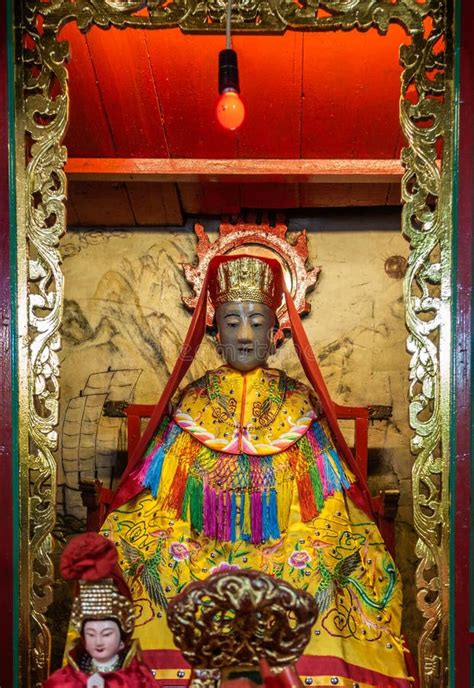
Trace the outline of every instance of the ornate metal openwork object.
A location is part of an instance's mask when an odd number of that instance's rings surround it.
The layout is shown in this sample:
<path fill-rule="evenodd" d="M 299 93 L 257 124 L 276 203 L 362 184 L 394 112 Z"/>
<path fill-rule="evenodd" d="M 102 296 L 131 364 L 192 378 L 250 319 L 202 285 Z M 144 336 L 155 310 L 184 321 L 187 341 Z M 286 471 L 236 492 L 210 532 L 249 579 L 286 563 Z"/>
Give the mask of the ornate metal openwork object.
<path fill-rule="evenodd" d="M 258 225 L 254 216 L 249 216 L 246 222 L 240 221 L 234 224 L 222 222 L 219 227 L 219 237 L 215 242 L 211 242 L 203 226 L 197 223 L 194 228 L 198 241 L 196 252 L 199 261 L 197 266 L 183 265 L 186 278 L 193 288 L 196 295 L 182 299 L 188 308 L 194 310 L 210 260 L 216 255 L 238 253 L 242 252 L 276 258 L 281 262 L 287 284 L 299 313 L 304 315 L 310 311 L 310 305 L 306 300 L 306 293 L 315 286 L 321 267 L 307 269 L 308 247 L 306 230 L 299 232 L 291 244 L 286 237 L 288 228 L 280 218 L 273 227 L 265 217 Z M 277 313 L 279 325 L 279 329 L 275 337 L 276 341 L 283 339 L 285 329 L 290 331 L 290 323 L 283 302 Z M 210 328 L 213 323 L 214 309 L 209 300 L 207 310 L 207 323 Z"/>
<path fill-rule="evenodd" d="M 411 37 L 411 44 L 402 47 L 401 125 L 407 144 L 402 156 L 405 172 L 402 182 L 404 206 L 403 231 L 410 241 L 411 254 L 405 279 L 405 296 L 408 346 L 412 356 L 410 367 L 410 420 L 413 430 L 412 447 L 416 458 L 413 471 L 414 518 L 418 539 L 416 550 L 419 562 L 416 578 L 419 605 L 425 624 L 418 645 L 424 688 L 441 688 L 447 685 L 447 646 L 449 615 L 449 464 L 451 373 L 451 231 L 453 123 L 453 81 L 452 2 L 448 0 L 237 0 L 234 4 L 233 31 L 282 31 L 286 28 L 333 30 L 366 29 L 372 26 L 384 34 L 392 21 L 402 25 Z M 76 21 L 83 31 L 94 25 L 150 28 L 181 26 L 183 30 L 222 31 L 225 0 L 136 0 L 26 0 L 15 4 L 17 197 L 18 252 L 20 472 L 21 642 L 21 686 L 40 685 L 47 672 L 50 635 L 44 614 L 51 600 L 52 565 L 51 554 L 56 498 L 56 466 L 52 452 L 57 442 L 59 383 L 58 352 L 64 288 L 57 242 L 65 229 L 65 149 L 62 144 L 68 122 L 67 43 L 57 41 L 58 30 L 69 21 Z M 439 149 L 442 153 L 441 165 L 436 164 Z"/>
<path fill-rule="evenodd" d="M 301 590 L 297 590 L 285 582 L 257 571 L 226 571 L 209 576 L 206 580 L 189 584 L 182 593 L 171 600 L 167 612 L 168 622 L 176 644 L 192 667 L 199 670 L 217 669 L 221 670 L 233 667 L 258 667 L 258 658 L 265 658 L 271 667 L 282 668 L 296 662 L 309 642 L 311 629 L 317 618 L 317 605 L 313 596 Z"/>

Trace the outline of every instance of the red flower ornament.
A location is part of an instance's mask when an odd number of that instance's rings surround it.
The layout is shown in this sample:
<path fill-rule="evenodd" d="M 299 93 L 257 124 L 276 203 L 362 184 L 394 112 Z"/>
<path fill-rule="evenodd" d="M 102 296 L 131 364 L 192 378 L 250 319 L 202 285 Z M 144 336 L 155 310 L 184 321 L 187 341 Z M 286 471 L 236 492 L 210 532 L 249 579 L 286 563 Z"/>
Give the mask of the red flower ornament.
<path fill-rule="evenodd" d="M 115 574 L 118 560 L 118 554 L 116 548 L 112 542 L 97 533 L 89 532 L 72 539 L 65 548 L 61 560 L 60 570 L 64 579 L 73 580 L 98 580 L 111 577 Z"/>

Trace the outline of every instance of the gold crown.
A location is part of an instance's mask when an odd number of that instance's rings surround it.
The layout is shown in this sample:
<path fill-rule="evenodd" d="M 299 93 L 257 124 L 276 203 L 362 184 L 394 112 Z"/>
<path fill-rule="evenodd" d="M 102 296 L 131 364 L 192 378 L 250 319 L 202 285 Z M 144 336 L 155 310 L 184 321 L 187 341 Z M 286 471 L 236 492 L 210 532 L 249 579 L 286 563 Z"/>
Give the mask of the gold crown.
<path fill-rule="evenodd" d="M 281 297 L 276 300 L 276 280 L 272 269 L 268 263 L 256 257 L 250 257 L 246 256 L 223 262 L 219 264 L 215 278 L 212 282 L 210 290 L 212 302 L 215 308 L 224 303 L 246 301 L 263 303 L 274 309 Z"/>
<path fill-rule="evenodd" d="M 87 620 L 101 620 L 109 618 L 116 619 L 124 633 L 128 634 L 132 632 L 134 627 L 134 610 L 132 602 L 127 598 L 120 594 L 112 578 L 97 581 L 79 580 L 79 593 L 74 600 L 72 608 L 71 621 L 77 631 L 81 634 L 83 623 Z"/>

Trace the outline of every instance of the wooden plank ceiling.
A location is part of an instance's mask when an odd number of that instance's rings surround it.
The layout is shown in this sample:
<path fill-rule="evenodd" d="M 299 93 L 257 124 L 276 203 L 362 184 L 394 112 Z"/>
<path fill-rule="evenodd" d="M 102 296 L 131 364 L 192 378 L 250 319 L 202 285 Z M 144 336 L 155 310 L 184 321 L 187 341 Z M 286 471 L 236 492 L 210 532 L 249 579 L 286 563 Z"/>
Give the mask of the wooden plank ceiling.
<path fill-rule="evenodd" d="M 71 107 L 66 143 L 70 159 L 190 159 L 206 161 L 227 159 L 230 169 L 234 160 L 339 160 L 374 161 L 398 159 L 403 143 L 398 118 L 401 67 L 398 58 L 400 44 L 409 42 L 402 28 L 393 24 L 385 37 L 373 29 L 365 32 L 287 32 L 282 35 L 235 35 L 233 42 L 239 58 L 242 97 L 248 114 L 239 132 L 226 132 L 217 125 L 214 112 L 217 98 L 217 54 L 224 46 L 224 36 L 184 34 L 178 29 L 149 31 L 94 28 L 83 35 L 72 22 L 64 27 L 59 38 L 70 41 L 71 55 L 69 66 Z M 124 174 L 108 181 L 75 174 L 69 185 L 69 223 L 83 225 L 128 225 L 181 224 L 184 213 L 237 214 L 244 208 L 269 209 L 399 204 L 399 175 L 373 183 L 355 175 L 353 184 L 349 180 L 312 183 L 296 179 L 289 182 L 266 181 L 264 177 L 214 181 L 207 163 L 207 174 L 198 181 L 157 181 Z"/>

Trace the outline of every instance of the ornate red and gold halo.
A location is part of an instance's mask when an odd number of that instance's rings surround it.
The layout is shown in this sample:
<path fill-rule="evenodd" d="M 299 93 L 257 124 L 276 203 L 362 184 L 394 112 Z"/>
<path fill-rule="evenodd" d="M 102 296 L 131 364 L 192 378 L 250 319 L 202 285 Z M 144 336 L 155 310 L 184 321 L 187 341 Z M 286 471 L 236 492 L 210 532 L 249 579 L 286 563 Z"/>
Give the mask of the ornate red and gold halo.
<path fill-rule="evenodd" d="M 311 307 L 305 296 L 316 284 L 321 268 L 317 266 L 313 268 L 306 268 L 309 253 L 306 229 L 297 233 L 290 242 L 287 237 L 288 227 L 279 217 L 273 226 L 268 222 L 268 218 L 264 218 L 258 224 L 255 217 L 250 215 L 246 221 L 240 220 L 235 223 L 222 222 L 219 227 L 219 237 L 212 243 L 202 224 L 196 223 L 194 230 L 198 238 L 196 253 L 198 258 L 198 265 L 183 264 L 186 279 L 193 288 L 194 294 L 188 297 L 183 297 L 183 301 L 190 310 L 194 310 L 210 261 L 217 255 L 247 254 L 276 259 L 281 263 L 286 284 L 300 315 L 308 313 Z M 276 312 L 280 328 L 274 337 L 277 342 L 283 340 L 285 330 L 290 331 L 290 322 L 283 299 Z M 206 320 L 208 328 L 213 325 L 214 307 L 208 299 Z"/>

